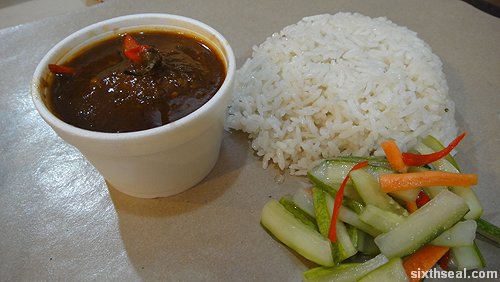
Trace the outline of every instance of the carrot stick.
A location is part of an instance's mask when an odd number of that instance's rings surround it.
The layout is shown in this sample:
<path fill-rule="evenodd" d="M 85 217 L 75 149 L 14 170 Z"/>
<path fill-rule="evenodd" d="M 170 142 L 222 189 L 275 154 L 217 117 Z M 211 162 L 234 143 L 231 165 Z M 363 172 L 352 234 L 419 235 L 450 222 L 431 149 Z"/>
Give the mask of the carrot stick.
<path fill-rule="evenodd" d="M 406 172 L 407 170 L 407 166 L 403 160 L 403 156 L 397 145 L 395 141 L 391 139 L 384 141 L 381 145 L 382 149 L 383 149 L 389 163 L 393 169 L 399 172 Z"/>
<path fill-rule="evenodd" d="M 455 186 L 466 187 L 476 185 L 478 181 L 476 174 L 470 174 L 454 173 L 439 171 L 425 171 L 423 172 L 416 172 L 401 174 L 384 174 L 380 175 L 379 180 L 382 190 L 387 193 L 396 191 L 407 190 L 431 186 Z"/>
<path fill-rule="evenodd" d="M 407 209 L 409 213 L 411 213 L 415 212 L 418 208 L 417 203 L 414 201 L 405 201 L 406 209 Z"/>
<path fill-rule="evenodd" d="M 403 266 L 408 277 L 410 282 L 414 282 L 421 281 L 423 278 L 425 273 L 431 269 L 439 260 L 442 257 L 449 251 L 449 247 L 429 245 L 424 246 L 411 255 L 403 259 Z"/>

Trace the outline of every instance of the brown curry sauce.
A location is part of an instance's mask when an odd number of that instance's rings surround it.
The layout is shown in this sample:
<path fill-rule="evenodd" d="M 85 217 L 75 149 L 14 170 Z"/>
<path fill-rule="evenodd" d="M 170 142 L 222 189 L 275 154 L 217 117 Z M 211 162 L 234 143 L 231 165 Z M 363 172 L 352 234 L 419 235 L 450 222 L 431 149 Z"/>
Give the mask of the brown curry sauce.
<path fill-rule="evenodd" d="M 226 73 L 225 66 L 220 55 L 207 44 L 189 35 L 172 32 L 157 31 L 129 33 L 140 43 L 149 45 L 159 52 L 162 60 L 146 73 L 135 72 L 138 66 L 123 55 L 123 34 L 97 43 L 79 53 L 63 64 L 76 70 L 74 75 L 55 74 L 50 86 L 49 105 L 55 115 L 64 121 L 80 128 L 102 132 L 129 132 L 149 129 L 175 121 L 191 113 L 203 105 L 216 93 L 223 83 Z"/>

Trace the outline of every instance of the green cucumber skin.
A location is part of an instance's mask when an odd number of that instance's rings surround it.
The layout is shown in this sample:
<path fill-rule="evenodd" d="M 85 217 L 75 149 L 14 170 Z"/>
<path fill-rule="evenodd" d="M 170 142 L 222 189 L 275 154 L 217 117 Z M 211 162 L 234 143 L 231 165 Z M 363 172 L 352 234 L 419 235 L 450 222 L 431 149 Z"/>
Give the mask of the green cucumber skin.
<path fill-rule="evenodd" d="M 318 231 L 318 226 L 317 226 L 315 218 L 310 215 L 295 204 L 296 203 L 292 200 L 291 196 L 283 196 L 278 202 L 282 205 L 299 220 L 303 223 L 312 228 L 316 231 Z"/>
<path fill-rule="evenodd" d="M 337 240 L 334 244 L 332 241 L 331 246 L 332 256 L 334 264 L 337 264 L 354 255 L 357 251 L 350 239 L 346 229 L 343 223 L 337 220 L 336 226 L 337 236 Z M 315 208 L 316 216 L 316 220 L 319 228 L 320 234 L 327 238 L 328 238 L 331 221 L 331 213 L 327 203 L 327 199 L 328 195 L 322 190 L 318 188 L 314 187 L 313 190 L 313 199 Z"/>
<path fill-rule="evenodd" d="M 327 205 L 325 193 L 324 191 L 316 187 L 312 188 L 314 208 L 315 212 L 316 220 L 319 231 L 320 234 L 327 238 L 328 236 L 330 225 L 331 217 Z"/>
<path fill-rule="evenodd" d="M 282 243 L 292 249 L 305 258 L 320 265 L 329 266 L 335 265 L 333 261 L 331 250 L 331 245 L 330 241 L 314 230 L 300 221 L 276 200 L 271 200 L 263 206 L 261 217 L 261 224 L 277 239 Z"/>
<path fill-rule="evenodd" d="M 365 275 L 383 265 L 387 263 L 388 259 L 384 256 L 379 254 L 375 257 L 365 262 L 357 264 L 350 264 L 346 265 L 342 264 L 338 266 L 334 267 L 326 268 L 325 267 L 313 268 L 304 272 L 303 275 L 305 281 L 310 282 L 324 282 L 328 281 L 345 282 L 355 282 Z"/>
<path fill-rule="evenodd" d="M 468 206 L 464 200 L 450 191 L 443 190 L 440 194 L 416 211 L 408 216 L 405 220 L 389 232 L 381 234 L 375 238 L 375 242 L 383 254 L 389 258 L 396 257 L 402 257 L 412 253 L 422 246 L 431 241 L 460 220 L 461 220 L 468 210 Z"/>
<path fill-rule="evenodd" d="M 402 259 L 398 257 L 391 259 L 385 264 L 363 276 L 358 282 L 385 282 L 389 281 L 394 282 L 405 282 L 409 281 L 408 277 L 403 266 Z"/>
<path fill-rule="evenodd" d="M 337 273 L 341 274 L 343 271 L 348 270 L 355 266 L 359 265 L 361 263 L 343 263 L 336 266 L 331 267 L 327 267 L 323 266 L 312 268 L 303 272 L 304 281 L 309 282 L 313 282 L 332 281 L 327 278 L 333 276 Z"/>
<path fill-rule="evenodd" d="M 498 247 L 500 247 L 500 228 L 497 226 L 481 218 L 480 218 L 476 220 L 477 224 L 477 233 L 491 241 L 494 244 Z"/>
<path fill-rule="evenodd" d="M 336 227 L 337 241 L 334 243 L 332 243 L 332 251 L 334 252 L 333 256 L 335 261 L 339 263 L 350 257 L 354 256 L 357 252 L 357 250 L 345 225 L 343 222 L 338 220 L 336 223 Z"/>

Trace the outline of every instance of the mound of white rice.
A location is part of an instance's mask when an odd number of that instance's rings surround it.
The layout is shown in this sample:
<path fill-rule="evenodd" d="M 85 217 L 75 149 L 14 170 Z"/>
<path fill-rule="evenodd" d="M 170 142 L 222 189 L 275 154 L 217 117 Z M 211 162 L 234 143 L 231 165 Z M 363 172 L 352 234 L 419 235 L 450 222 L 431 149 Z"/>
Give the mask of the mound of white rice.
<path fill-rule="evenodd" d="M 254 47 L 252 57 L 247 60 L 238 72 L 234 99 L 230 107 L 226 122 L 227 127 L 248 132 L 252 147 L 262 159 L 264 168 L 272 161 L 282 169 L 289 168 L 291 174 L 302 175 L 320 160 L 341 155 L 381 155 L 380 143 L 387 138 L 393 138 L 404 149 L 415 145 L 419 136 L 432 135 L 445 142 L 452 140 L 457 133 L 454 104 L 448 96 L 448 88 L 441 62 L 426 43 L 417 37 L 416 33 L 393 23 L 385 18 L 371 18 L 359 14 L 340 13 L 333 15 L 319 15 L 305 18 L 266 39 L 261 45 Z"/>

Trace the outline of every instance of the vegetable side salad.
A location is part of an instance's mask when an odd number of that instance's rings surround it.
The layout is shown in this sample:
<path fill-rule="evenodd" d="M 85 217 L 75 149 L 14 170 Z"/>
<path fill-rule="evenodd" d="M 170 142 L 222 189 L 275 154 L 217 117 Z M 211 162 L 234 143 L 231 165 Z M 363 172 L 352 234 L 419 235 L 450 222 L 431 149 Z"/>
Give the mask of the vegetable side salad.
<path fill-rule="evenodd" d="M 474 241 L 478 232 L 498 246 L 500 240 L 500 228 L 481 219 L 483 209 L 472 187 L 478 183 L 478 175 L 463 173 L 450 153 L 464 137 L 465 133 L 458 137 L 446 147 L 431 136 L 427 137 L 410 152 L 401 152 L 394 140 L 388 140 L 381 145 L 387 157 L 341 157 L 324 161 L 307 173 L 313 188 L 298 190 L 295 194 L 282 197 L 279 201 L 271 200 L 263 207 L 261 219 L 262 226 L 278 240 L 305 258 L 319 265 L 304 272 L 305 281 L 421 281 L 413 273 L 424 273 L 437 265 L 444 269 L 470 270 L 485 267 L 485 261 Z M 369 258 L 359 263 L 359 257 Z"/>

